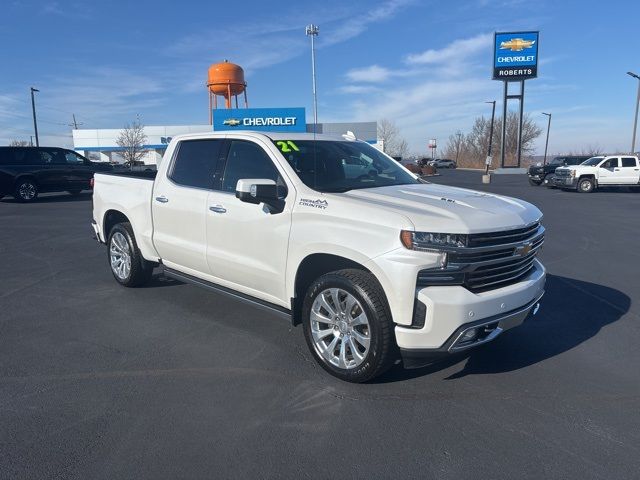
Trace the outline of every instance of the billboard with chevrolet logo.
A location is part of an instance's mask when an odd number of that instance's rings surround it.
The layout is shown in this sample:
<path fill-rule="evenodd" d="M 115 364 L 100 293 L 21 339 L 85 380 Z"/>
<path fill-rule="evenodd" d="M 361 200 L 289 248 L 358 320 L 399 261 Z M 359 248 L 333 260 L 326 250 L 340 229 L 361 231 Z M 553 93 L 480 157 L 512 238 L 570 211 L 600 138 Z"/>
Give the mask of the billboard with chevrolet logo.
<path fill-rule="evenodd" d="M 249 108 L 245 109 L 213 109 L 213 131 L 236 130 L 270 131 L 273 132 L 306 132 L 306 117 L 304 108 Z"/>
<path fill-rule="evenodd" d="M 493 79 L 507 81 L 519 81 L 537 77 L 538 53 L 538 42 L 539 32 L 495 33 L 494 50 Z"/>

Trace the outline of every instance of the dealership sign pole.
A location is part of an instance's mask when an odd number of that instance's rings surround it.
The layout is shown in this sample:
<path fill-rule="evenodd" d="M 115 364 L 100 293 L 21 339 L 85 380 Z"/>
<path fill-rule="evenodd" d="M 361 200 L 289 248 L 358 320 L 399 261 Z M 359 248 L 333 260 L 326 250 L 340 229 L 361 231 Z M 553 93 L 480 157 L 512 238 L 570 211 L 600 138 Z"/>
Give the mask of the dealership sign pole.
<path fill-rule="evenodd" d="M 505 169 L 505 151 L 507 108 L 507 101 L 511 99 L 519 99 L 519 111 L 517 145 L 517 168 L 521 165 L 522 132 L 523 120 L 525 80 L 537 77 L 538 55 L 538 44 L 539 32 L 534 31 L 530 32 L 496 32 L 494 36 L 493 80 L 504 81 L 502 129 L 501 136 L 501 167 Z M 520 82 L 520 94 L 509 94 L 509 82 Z"/>

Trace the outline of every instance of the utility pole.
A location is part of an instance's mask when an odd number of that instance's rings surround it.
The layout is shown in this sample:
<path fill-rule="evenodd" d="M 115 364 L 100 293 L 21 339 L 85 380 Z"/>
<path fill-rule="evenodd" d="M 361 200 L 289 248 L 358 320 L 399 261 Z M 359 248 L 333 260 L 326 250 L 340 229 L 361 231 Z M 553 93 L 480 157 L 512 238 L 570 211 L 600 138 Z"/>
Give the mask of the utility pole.
<path fill-rule="evenodd" d="M 39 140 L 38 133 L 36 116 L 35 103 L 34 94 L 35 92 L 39 92 L 39 90 L 33 87 L 30 88 L 31 94 L 32 112 L 33 116 L 34 128 L 35 134 L 36 144 L 39 148 Z"/>
<path fill-rule="evenodd" d="M 73 119 L 73 123 L 68 125 L 71 126 L 72 126 L 77 130 L 79 125 L 83 125 L 83 123 L 78 123 L 76 120 L 75 114 L 72 114 Z"/>
<path fill-rule="evenodd" d="M 638 111 L 640 104 L 640 76 L 630 71 L 626 73 L 635 78 L 639 81 L 638 84 L 638 92 L 637 96 L 635 114 L 633 131 L 632 142 L 631 154 L 635 153 L 636 134 L 637 130 Z"/>
<path fill-rule="evenodd" d="M 312 70 L 313 103 L 314 111 L 314 128 L 313 130 L 314 136 L 317 131 L 317 126 L 318 122 L 317 117 L 317 95 L 316 84 L 315 51 L 315 46 L 314 39 L 319 33 L 319 26 L 311 24 L 306 27 L 306 35 L 311 37 Z"/>
<path fill-rule="evenodd" d="M 494 128 L 495 112 L 496 100 L 484 102 L 488 104 L 492 104 L 492 114 L 490 128 L 490 134 L 489 139 L 488 152 L 486 162 L 485 175 L 488 174 L 490 163 L 491 162 L 492 148 L 493 132 Z"/>
<path fill-rule="evenodd" d="M 544 156 L 543 165 L 546 165 L 549 136 L 551 119 L 552 115 L 553 114 L 549 113 L 542 112 L 542 114 L 548 116 L 548 124 L 546 137 L 545 150 Z"/>

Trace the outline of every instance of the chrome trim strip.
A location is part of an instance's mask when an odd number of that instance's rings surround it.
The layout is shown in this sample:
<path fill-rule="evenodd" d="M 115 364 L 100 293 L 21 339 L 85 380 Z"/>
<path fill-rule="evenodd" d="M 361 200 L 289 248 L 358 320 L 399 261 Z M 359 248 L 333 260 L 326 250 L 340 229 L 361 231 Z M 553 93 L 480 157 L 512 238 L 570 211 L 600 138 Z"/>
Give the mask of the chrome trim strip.
<path fill-rule="evenodd" d="M 423 248 L 435 249 L 442 252 L 450 253 L 467 254 L 488 252 L 502 249 L 515 248 L 525 242 L 530 242 L 534 243 L 542 237 L 544 236 L 545 228 L 540 224 L 536 233 L 530 237 L 514 242 L 501 244 L 489 245 L 477 247 L 455 247 L 437 246 L 430 244 L 425 244 L 421 245 L 416 242 L 416 245 Z"/>

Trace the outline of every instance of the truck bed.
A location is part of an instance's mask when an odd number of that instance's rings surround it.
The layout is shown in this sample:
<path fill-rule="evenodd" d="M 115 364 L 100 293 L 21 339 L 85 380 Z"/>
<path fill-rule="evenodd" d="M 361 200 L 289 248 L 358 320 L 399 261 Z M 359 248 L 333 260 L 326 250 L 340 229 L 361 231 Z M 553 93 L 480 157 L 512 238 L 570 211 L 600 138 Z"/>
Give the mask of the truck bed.
<path fill-rule="evenodd" d="M 94 219 L 102 219 L 109 218 L 109 211 L 120 212 L 126 216 L 130 222 L 139 247 L 145 257 L 150 260 L 158 257 L 152 242 L 153 227 L 151 209 L 154 182 L 156 171 L 145 171 L 139 172 L 123 171 L 120 172 L 97 173 L 94 177 L 93 203 L 94 209 L 93 215 Z M 106 241 L 106 237 L 101 240 Z"/>

